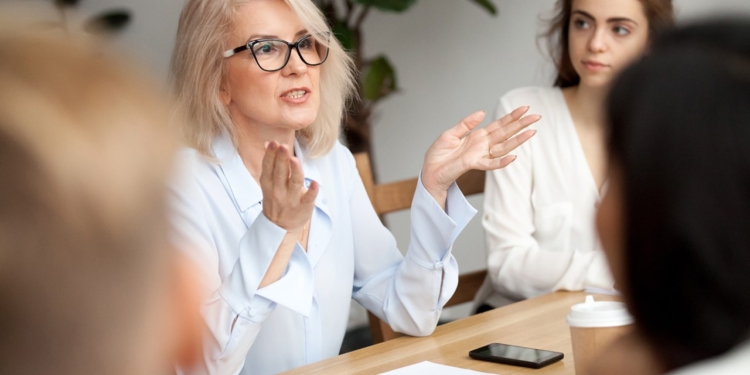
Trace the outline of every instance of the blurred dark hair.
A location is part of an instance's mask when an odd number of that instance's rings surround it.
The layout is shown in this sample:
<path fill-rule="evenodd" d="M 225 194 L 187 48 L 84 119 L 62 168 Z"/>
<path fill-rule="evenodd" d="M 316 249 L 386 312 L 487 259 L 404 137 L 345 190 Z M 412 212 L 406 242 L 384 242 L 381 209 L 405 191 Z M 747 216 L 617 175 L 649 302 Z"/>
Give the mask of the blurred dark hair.
<path fill-rule="evenodd" d="M 747 338 L 750 331 L 750 19 L 728 19 L 706 22 L 673 30 L 654 42 L 650 54 L 623 72 L 613 85 L 607 104 L 610 128 L 609 149 L 612 166 L 622 172 L 625 244 L 624 267 L 626 299 L 640 329 L 669 370 L 722 353 Z"/>
<path fill-rule="evenodd" d="M 546 40 L 550 55 L 557 70 L 557 76 L 553 86 L 562 88 L 579 85 L 580 78 L 571 63 L 569 52 L 569 29 L 572 11 L 573 0 L 556 0 L 554 16 L 548 22 L 547 30 L 540 36 Z M 672 0 L 639 0 L 642 5 L 644 12 L 649 24 L 649 38 L 652 39 L 673 25 L 674 19 Z"/>

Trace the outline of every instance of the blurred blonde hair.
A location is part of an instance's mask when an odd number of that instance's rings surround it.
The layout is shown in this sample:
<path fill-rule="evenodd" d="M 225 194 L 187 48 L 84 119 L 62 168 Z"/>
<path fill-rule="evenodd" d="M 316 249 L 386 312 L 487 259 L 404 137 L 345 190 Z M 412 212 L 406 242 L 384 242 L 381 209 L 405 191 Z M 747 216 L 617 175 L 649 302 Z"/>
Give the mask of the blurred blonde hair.
<path fill-rule="evenodd" d="M 159 324 L 165 324 L 152 311 L 169 292 L 168 262 L 166 180 L 170 175 L 173 154 L 178 142 L 172 125 L 175 116 L 168 111 L 162 94 L 121 64 L 63 36 L 56 37 L 4 28 L 0 32 L 0 205 L 0 363 L 1 374 L 71 374 L 98 373 L 121 374 L 144 373 L 161 349 L 157 340 L 143 340 L 160 332 Z"/>
<path fill-rule="evenodd" d="M 229 46 L 228 41 L 238 6 L 253 0 L 187 0 L 181 14 L 171 64 L 171 80 L 177 97 L 191 121 L 184 129 L 187 144 L 209 157 L 212 140 L 223 131 L 227 131 L 237 146 L 236 133 L 228 109 L 220 102 L 219 88 L 226 71 L 226 64 L 223 55 L 224 51 L 237 46 Z M 353 61 L 333 35 L 329 42 L 329 55 L 325 63 L 321 65 L 321 101 L 317 118 L 312 124 L 298 133 L 297 138 L 305 147 L 311 157 L 320 157 L 329 152 L 337 140 L 347 100 L 352 97 L 354 89 Z M 311 34 L 332 33 L 318 7 L 309 0 L 283 0 L 296 14 Z"/>

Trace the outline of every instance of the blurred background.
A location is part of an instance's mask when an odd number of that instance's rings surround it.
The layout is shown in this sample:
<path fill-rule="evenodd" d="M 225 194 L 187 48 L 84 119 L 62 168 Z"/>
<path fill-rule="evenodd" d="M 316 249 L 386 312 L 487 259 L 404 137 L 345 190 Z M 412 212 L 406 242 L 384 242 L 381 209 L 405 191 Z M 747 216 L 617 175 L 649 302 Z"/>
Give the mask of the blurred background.
<path fill-rule="evenodd" d="M 396 90 L 372 105 L 370 146 L 378 183 L 414 177 L 420 170 L 424 153 L 435 138 L 466 115 L 477 110 L 487 110 L 484 126 L 493 118 L 498 98 L 513 88 L 532 85 L 551 86 L 553 67 L 546 54 L 545 45 L 537 38 L 554 5 L 554 0 L 419 0 L 402 12 L 389 12 L 371 8 L 361 25 L 361 53 L 366 60 L 384 54 L 395 72 Z M 64 21 L 69 29 L 79 29 L 105 14 L 116 15 L 108 21 L 120 30 L 105 37 L 103 41 L 151 69 L 162 85 L 166 84 L 170 57 L 183 0 L 78 0 L 74 6 L 65 7 L 66 0 L 0 0 L 2 4 L 20 3 L 33 6 L 38 15 L 52 23 Z M 481 227 L 482 195 L 471 197 L 470 202 L 480 211 L 455 243 L 454 252 L 462 273 L 486 268 L 483 232 Z M 674 0 L 679 22 L 705 16 L 742 13 L 750 15 L 750 0 Z M 402 250 L 408 245 L 409 213 L 398 213 L 385 217 Z M 350 329 L 367 325 L 365 312 L 353 302 Z M 469 306 L 458 306 L 445 311 L 443 320 L 453 320 L 469 314 Z M 498 12 L 494 15 L 479 3 L 491 3 Z M 115 16 L 124 13 L 130 15 L 125 22 Z"/>

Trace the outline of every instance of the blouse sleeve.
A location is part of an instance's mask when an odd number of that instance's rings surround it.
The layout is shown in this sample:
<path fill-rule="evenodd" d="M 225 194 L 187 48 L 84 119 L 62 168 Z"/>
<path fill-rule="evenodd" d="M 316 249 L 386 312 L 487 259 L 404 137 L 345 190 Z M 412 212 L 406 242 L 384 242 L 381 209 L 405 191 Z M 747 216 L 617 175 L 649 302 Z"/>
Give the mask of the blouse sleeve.
<path fill-rule="evenodd" d="M 210 219 L 216 215 L 221 215 L 207 198 L 211 193 L 210 188 L 188 172 L 171 188 L 172 223 L 173 229 L 172 244 L 192 258 L 204 271 L 206 297 L 201 309 L 205 324 L 206 332 L 203 342 L 203 359 L 192 369 L 177 369 L 179 374 L 239 374 L 243 367 L 247 354 L 254 342 L 266 317 L 280 304 L 305 315 L 309 314 L 313 293 L 312 270 L 302 248 L 298 245 L 294 250 L 289 264 L 282 278 L 271 284 L 259 289 L 259 284 L 267 269 L 286 232 L 268 220 L 260 213 L 239 242 L 238 258 L 228 276 L 221 280 L 218 269 L 218 249 L 214 239 L 220 231 L 217 224 Z"/>
<path fill-rule="evenodd" d="M 494 289 L 504 295 L 520 298 L 530 298 L 555 290 L 580 290 L 586 287 L 611 288 L 613 283 L 608 272 L 608 267 L 603 253 L 599 251 L 582 251 L 575 249 L 569 249 L 567 244 L 561 243 L 556 246 L 567 248 L 542 248 L 533 236 L 535 231 L 534 212 L 531 201 L 533 186 L 533 140 L 517 148 L 517 160 L 505 169 L 489 172 L 486 179 L 483 224 L 485 231 L 488 256 L 488 270 Z M 497 118 L 511 111 L 513 106 L 506 97 L 502 97 L 497 112 Z"/>
<path fill-rule="evenodd" d="M 352 185 L 350 200 L 354 242 L 355 264 L 353 298 L 378 317 L 388 323 L 394 331 L 414 336 L 423 336 L 431 334 L 436 326 L 442 308 L 455 291 L 458 281 L 458 266 L 451 252 L 451 247 L 456 238 L 477 211 L 466 200 L 455 183 L 449 188 L 445 212 L 425 189 L 420 177 L 411 208 L 411 230 L 409 247 L 404 258 L 398 249 L 393 235 L 385 228 L 376 214 L 349 153 L 351 167 Z"/>

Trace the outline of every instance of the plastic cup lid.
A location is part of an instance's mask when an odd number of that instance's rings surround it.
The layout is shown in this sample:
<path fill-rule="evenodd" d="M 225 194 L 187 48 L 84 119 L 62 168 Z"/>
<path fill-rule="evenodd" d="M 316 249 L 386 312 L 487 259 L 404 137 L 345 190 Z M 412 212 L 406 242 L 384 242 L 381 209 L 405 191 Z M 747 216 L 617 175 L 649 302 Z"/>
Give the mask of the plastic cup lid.
<path fill-rule="evenodd" d="M 633 318 L 628 312 L 624 303 L 612 301 L 595 301 L 592 295 L 586 296 L 585 302 L 572 306 L 570 312 L 567 317 L 567 324 L 572 327 L 582 327 L 587 328 L 592 327 L 614 327 L 628 325 L 633 323 Z"/>

